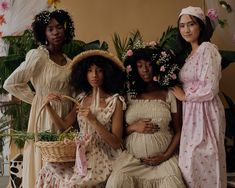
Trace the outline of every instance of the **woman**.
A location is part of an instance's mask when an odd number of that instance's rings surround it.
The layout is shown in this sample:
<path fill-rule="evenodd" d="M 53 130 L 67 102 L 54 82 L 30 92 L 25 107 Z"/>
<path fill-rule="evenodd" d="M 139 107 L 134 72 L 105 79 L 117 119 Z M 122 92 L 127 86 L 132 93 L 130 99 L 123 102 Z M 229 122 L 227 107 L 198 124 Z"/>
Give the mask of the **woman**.
<path fill-rule="evenodd" d="M 31 108 L 27 132 L 35 132 L 36 129 L 35 124 L 37 114 L 43 103 L 43 98 L 49 94 L 47 93 L 56 92 L 67 95 L 72 94 L 68 83 L 71 70 L 71 61 L 67 56 L 62 53 L 62 45 L 71 41 L 74 35 L 74 29 L 72 20 L 68 13 L 63 10 L 56 10 L 52 12 L 44 11 L 35 16 L 35 19 L 32 25 L 34 36 L 37 42 L 41 44 L 37 49 L 33 49 L 28 52 L 25 60 L 9 77 L 4 84 L 4 89 L 19 99 L 31 104 Z M 24 148 L 23 173 L 23 187 L 27 188 L 35 186 L 35 180 L 42 165 L 40 152 L 35 147 L 33 141 L 27 141 Z M 42 113 L 38 125 L 38 132 L 48 130 L 57 131 L 56 127 L 53 126 L 47 113 Z M 54 103 L 53 106 L 56 111 L 63 117 L 73 108 L 71 103 L 66 102 L 64 103 Z M 27 85 L 30 80 L 35 90 L 35 92 Z"/>
<path fill-rule="evenodd" d="M 58 116 L 50 105 L 49 101 L 54 100 L 60 100 L 61 96 L 54 94 L 50 94 L 47 98 L 47 109 L 54 123 L 63 130 L 66 129 L 74 123 L 77 119 L 82 135 L 89 134 L 91 138 L 86 147 L 87 172 L 83 176 L 76 171 L 77 163 L 74 168 L 74 163 L 50 163 L 44 167 L 41 171 L 37 182 L 36 187 L 59 187 L 104 187 L 106 181 L 112 170 L 112 161 L 116 153 L 115 151 L 121 148 L 122 143 L 123 117 L 123 110 L 125 107 L 124 99 L 118 94 L 122 91 L 124 83 L 124 67 L 120 61 L 110 53 L 100 50 L 91 50 L 82 53 L 75 57 L 71 77 L 71 84 L 78 96 L 77 98 L 80 105 L 75 107 L 64 120 Z M 75 158 L 79 158 L 78 154 Z"/>
<path fill-rule="evenodd" d="M 221 77 L 221 57 L 216 46 L 209 42 L 210 34 L 208 34 L 205 16 L 200 7 L 188 7 L 181 10 L 178 22 L 179 37 L 183 50 L 190 48 L 191 52 L 186 59 L 185 63 L 180 72 L 181 80 L 183 84 L 183 90 L 179 87 L 174 87 L 173 92 L 179 100 L 183 101 L 183 125 L 180 145 L 179 164 L 180 167 L 188 187 L 192 188 L 196 187 L 215 188 L 226 188 L 226 175 L 225 152 L 224 144 L 225 126 L 225 122 L 224 109 L 218 95 L 219 89 L 219 81 Z"/>
<path fill-rule="evenodd" d="M 183 188 L 184 184 L 182 180 L 180 171 L 178 167 L 178 161 L 175 153 L 179 145 L 181 130 L 181 105 L 176 100 L 173 94 L 167 89 L 167 85 L 177 80 L 170 79 L 170 74 L 166 68 L 164 73 L 168 72 L 169 83 L 165 85 L 166 82 L 160 78 L 160 73 L 156 69 L 157 62 L 163 63 L 165 59 L 167 61 L 163 64 L 173 65 L 173 62 L 168 62 L 169 56 L 158 48 L 145 47 L 132 51 L 125 61 L 129 74 L 127 78 L 130 78 L 130 91 L 133 91 L 133 83 L 134 85 L 134 89 L 137 94 L 135 98 L 129 101 L 125 117 L 127 125 L 126 130 L 127 135 L 125 144 L 127 151 L 123 152 L 114 164 L 113 171 L 106 185 L 107 188 L 134 188 L 171 187 Z M 159 79 L 155 80 L 157 76 Z"/>

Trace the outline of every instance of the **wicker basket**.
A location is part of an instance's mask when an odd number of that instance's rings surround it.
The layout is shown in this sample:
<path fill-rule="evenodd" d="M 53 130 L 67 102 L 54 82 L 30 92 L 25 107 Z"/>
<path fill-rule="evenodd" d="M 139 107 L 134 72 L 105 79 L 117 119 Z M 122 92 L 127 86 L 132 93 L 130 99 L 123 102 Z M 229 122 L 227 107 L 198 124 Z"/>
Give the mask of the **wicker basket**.
<path fill-rule="evenodd" d="M 40 148 L 41 153 L 42 157 L 42 160 L 46 162 L 70 162 L 75 161 L 76 153 L 76 145 L 75 141 L 71 141 L 71 142 L 65 144 L 63 141 L 53 141 L 49 142 L 43 141 L 38 141 L 38 134 L 37 129 L 36 127 L 35 136 L 35 145 Z M 64 96 L 61 96 L 65 99 L 71 100 L 72 101 L 79 105 L 77 101 L 74 99 L 70 97 L 62 95 Z M 39 111 L 39 113 L 37 117 L 36 124 L 36 126 L 39 118 L 39 115 L 46 105 L 47 104 L 44 104 Z"/>

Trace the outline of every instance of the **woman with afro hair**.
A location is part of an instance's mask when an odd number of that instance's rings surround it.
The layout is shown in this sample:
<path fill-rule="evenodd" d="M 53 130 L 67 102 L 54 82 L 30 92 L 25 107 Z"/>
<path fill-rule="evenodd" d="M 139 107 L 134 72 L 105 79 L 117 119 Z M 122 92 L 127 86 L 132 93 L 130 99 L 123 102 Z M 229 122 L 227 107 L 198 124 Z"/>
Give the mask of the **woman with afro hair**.
<path fill-rule="evenodd" d="M 4 84 L 4 89 L 19 99 L 28 103 L 31 104 L 31 108 L 27 132 L 35 132 L 36 128 L 36 117 L 43 102 L 44 97 L 48 95 L 48 93 L 54 92 L 66 95 L 71 95 L 69 83 L 69 78 L 71 70 L 71 61 L 62 51 L 62 47 L 65 43 L 69 43 L 74 37 L 74 28 L 72 20 L 67 11 L 61 10 L 54 10 L 53 12 L 43 11 L 36 15 L 32 24 L 34 36 L 39 45 L 38 49 L 33 49 L 28 52 L 24 61 L 9 77 Z M 37 148 L 35 148 L 33 141 L 27 141 L 24 146 L 23 175 L 23 187 L 26 188 L 34 187 L 36 177 L 42 166 L 40 153 Z M 38 132 L 49 130 L 56 133 L 57 127 L 53 126 L 51 121 L 46 112 L 42 112 L 37 126 Z M 72 104 L 68 101 L 63 103 L 52 103 L 53 107 L 60 116 L 63 117 L 71 110 Z M 30 81 L 35 91 L 31 90 L 27 83 Z"/>

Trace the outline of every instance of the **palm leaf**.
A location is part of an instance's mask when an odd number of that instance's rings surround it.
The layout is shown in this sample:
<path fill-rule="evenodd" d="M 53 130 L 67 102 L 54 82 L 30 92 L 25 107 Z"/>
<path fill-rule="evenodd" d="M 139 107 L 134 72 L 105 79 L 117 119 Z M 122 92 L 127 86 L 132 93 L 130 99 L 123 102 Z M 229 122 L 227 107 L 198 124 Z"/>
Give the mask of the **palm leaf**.
<path fill-rule="evenodd" d="M 116 52 L 117 55 L 120 60 L 123 60 L 123 54 L 127 51 L 128 47 L 128 45 L 127 38 L 121 39 L 119 34 L 115 33 L 114 32 L 114 37 L 113 35 L 112 39 Z"/>
<path fill-rule="evenodd" d="M 177 28 L 175 27 L 170 26 L 170 28 L 169 26 L 165 32 L 163 32 L 163 34 L 159 41 L 159 45 L 164 49 L 172 50 L 175 54 L 178 54 L 180 52 L 179 49 L 177 42 Z"/>

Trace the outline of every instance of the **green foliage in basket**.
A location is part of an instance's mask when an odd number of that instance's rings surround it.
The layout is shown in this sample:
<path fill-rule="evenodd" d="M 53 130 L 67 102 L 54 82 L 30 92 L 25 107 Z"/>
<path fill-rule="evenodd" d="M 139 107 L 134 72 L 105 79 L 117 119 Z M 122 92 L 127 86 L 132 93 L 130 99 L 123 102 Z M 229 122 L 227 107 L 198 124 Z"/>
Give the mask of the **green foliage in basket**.
<path fill-rule="evenodd" d="M 64 132 L 59 135 L 59 139 L 57 140 L 62 141 L 64 141 L 66 139 L 70 140 L 74 140 L 77 135 L 77 133 L 73 131 L 69 131 L 71 132 Z"/>
<path fill-rule="evenodd" d="M 58 141 L 59 136 L 58 135 L 58 134 L 50 132 L 51 131 L 42 131 L 44 132 L 40 132 L 38 135 L 39 142 L 40 141 L 47 141 L 45 142 L 52 141 Z"/>

